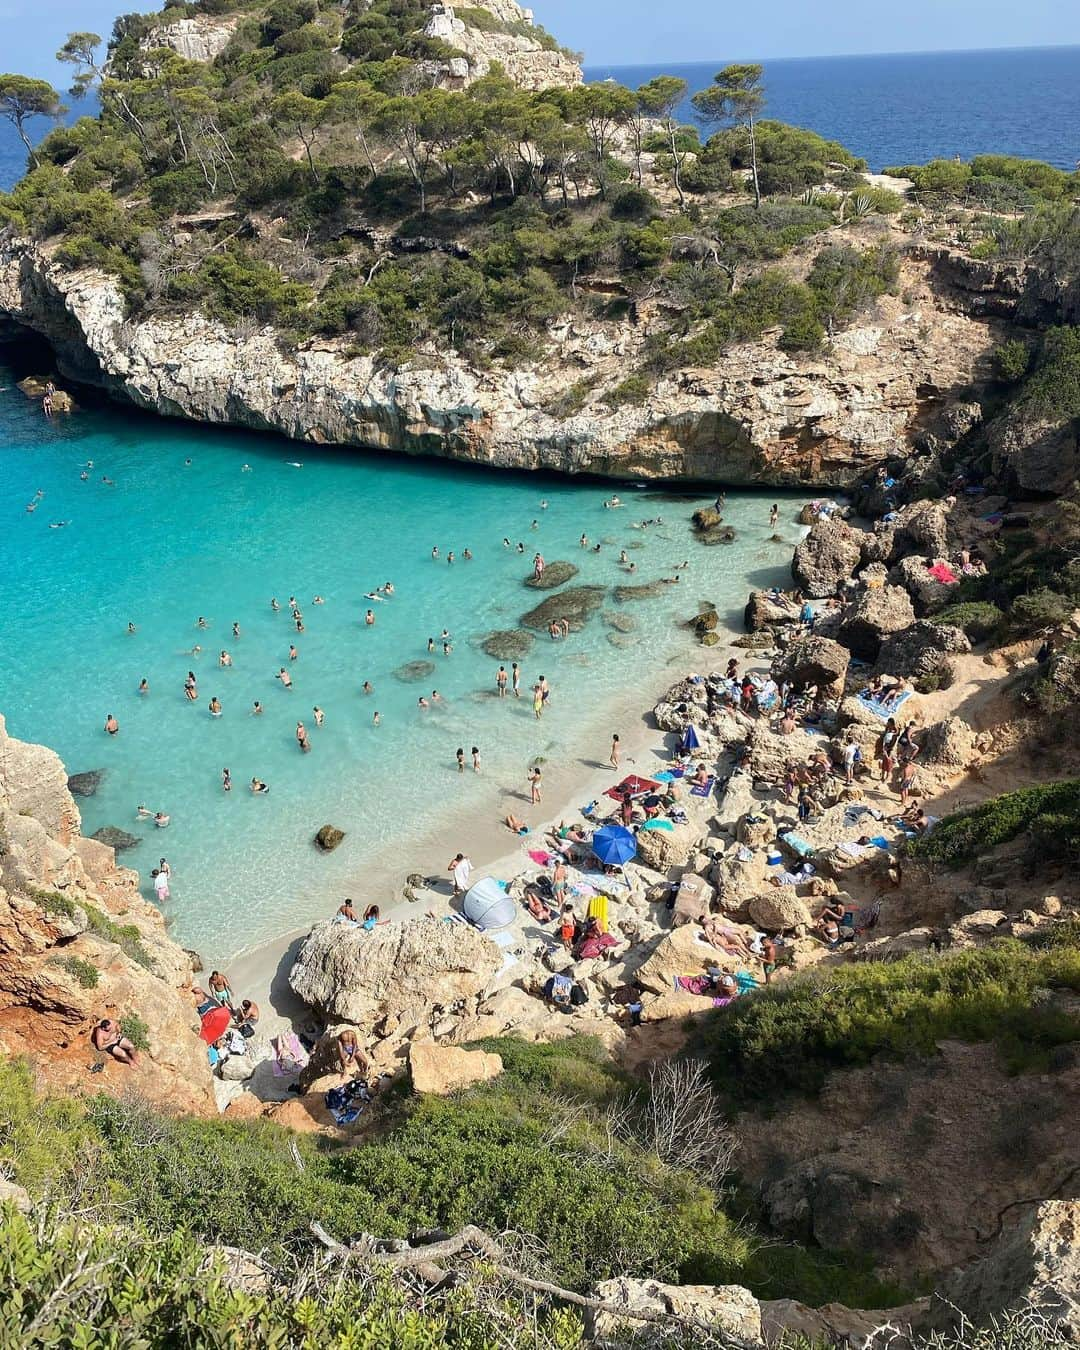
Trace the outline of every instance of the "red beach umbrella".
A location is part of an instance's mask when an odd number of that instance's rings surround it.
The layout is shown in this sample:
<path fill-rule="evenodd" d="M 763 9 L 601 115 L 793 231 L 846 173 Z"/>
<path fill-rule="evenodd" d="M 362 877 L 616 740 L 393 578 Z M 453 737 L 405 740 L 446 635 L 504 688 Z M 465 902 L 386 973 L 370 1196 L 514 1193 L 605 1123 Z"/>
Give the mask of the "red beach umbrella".
<path fill-rule="evenodd" d="M 232 1020 L 231 1011 L 225 1007 L 218 1007 L 208 1010 L 201 1018 L 200 1038 L 211 1046 L 230 1027 Z"/>

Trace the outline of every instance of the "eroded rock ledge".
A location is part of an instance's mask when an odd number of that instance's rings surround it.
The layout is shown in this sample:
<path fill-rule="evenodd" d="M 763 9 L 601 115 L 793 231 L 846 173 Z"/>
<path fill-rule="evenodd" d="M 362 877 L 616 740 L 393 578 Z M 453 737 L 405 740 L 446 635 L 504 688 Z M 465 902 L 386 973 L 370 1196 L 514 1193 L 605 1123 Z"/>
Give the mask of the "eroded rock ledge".
<path fill-rule="evenodd" d="M 552 327 L 544 360 L 514 369 L 474 369 L 451 352 L 421 354 L 401 367 L 382 366 L 375 357 L 350 355 L 341 341 L 313 341 L 293 353 L 282 351 L 272 330 L 237 333 L 196 314 L 129 321 L 115 279 L 95 271 L 67 271 L 49 257 L 47 248 L 17 240 L 0 245 L 0 312 L 51 342 L 63 376 L 89 383 L 147 410 L 197 421 L 275 431 L 297 441 L 374 448 L 504 467 L 592 473 L 628 479 L 721 480 L 730 484 L 853 486 L 881 461 L 909 450 L 919 433 L 934 429 L 987 378 L 989 352 L 1004 334 L 999 320 L 968 314 L 941 290 L 929 263 L 910 257 L 903 262 L 902 298 L 884 297 L 870 319 L 837 335 L 825 355 L 787 354 L 776 348 L 776 334 L 730 350 L 716 368 L 683 370 L 661 379 L 644 405 L 612 408 L 602 398 L 638 364 L 651 319 L 619 328 L 570 319 Z M 582 412 L 561 419 L 548 411 L 585 375 L 595 385 Z"/>

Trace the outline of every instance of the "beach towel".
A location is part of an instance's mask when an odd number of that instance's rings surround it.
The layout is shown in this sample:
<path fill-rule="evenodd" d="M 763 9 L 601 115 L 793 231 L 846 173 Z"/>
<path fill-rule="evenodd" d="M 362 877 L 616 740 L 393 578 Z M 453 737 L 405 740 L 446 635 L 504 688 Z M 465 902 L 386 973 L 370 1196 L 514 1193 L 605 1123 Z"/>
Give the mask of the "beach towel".
<path fill-rule="evenodd" d="M 740 994 L 744 994 L 755 990 L 759 987 L 759 983 L 755 977 L 749 972 L 745 971 L 736 971 L 735 978 Z"/>
<path fill-rule="evenodd" d="M 888 841 L 883 835 L 871 837 L 870 841 L 872 845 L 881 850 L 887 850 L 890 846 Z"/>
<path fill-rule="evenodd" d="M 950 566 L 944 562 L 937 562 L 928 569 L 929 575 L 938 581 L 944 584 L 957 584 L 958 578 Z"/>
<path fill-rule="evenodd" d="M 671 820 L 657 818 L 643 823 L 640 827 L 641 830 L 661 830 L 672 831 L 674 827 Z"/>
<path fill-rule="evenodd" d="M 867 854 L 873 851 L 873 845 L 862 845 L 854 841 L 841 841 L 838 846 L 838 850 L 857 860 L 862 858 Z"/>
<path fill-rule="evenodd" d="M 780 834 L 780 839 L 800 857 L 807 857 L 812 855 L 814 850 L 811 844 L 793 831 L 788 831 Z"/>
<path fill-rule="evenodd" d="M 644 779 L 637 775 L 630 775 L 617 785 L 606 790 L 605 795 L 614 800 L 619 801 L 629 792 L 632 796 L 639 796 L 656 791 L 660 784 L 650 779 Z"/>
<path fill-rule="evenodd" d="M 877 699 L 869 698 L 863 690 L 857 696 L 862 705 L 882 720 L 887 721 L 890 717 L 894 717 L 898 711 L 912 694 L 911 690 L 905 690 L 895 701 L 885 702 L 887 695 Z"/>
<path fill-rule="evenodd" d="M 700 797 L 708 797 L 713 787 L 715 780 L 715 776 L 710 776 L 705 784 L 697 785 L 690 789 L 690 794 Z"/>
<path fill-rule="evenodd" d="M 279 1035 L 273 1042 L 274 1051 L 273 1072 L 277 1077 L 294 1075 L 307 1066 L 309 1055 L 295 1033 L 289 1032 Z"/>
<path fill-rule="evenodd" d="M 596 919 L 602 929 L 606 932 L 608 927 L 608 896 L 601 894 L 596 894 L 589 902 L 587 910 L 587 917 Z"/>
<path fill-rule="evenodd" d="M 547 866 L 552 860 L 552 855 L 544 851 L 532 849 L 528 851 L 528 857 L 535 863 L 540 866 Z"/>

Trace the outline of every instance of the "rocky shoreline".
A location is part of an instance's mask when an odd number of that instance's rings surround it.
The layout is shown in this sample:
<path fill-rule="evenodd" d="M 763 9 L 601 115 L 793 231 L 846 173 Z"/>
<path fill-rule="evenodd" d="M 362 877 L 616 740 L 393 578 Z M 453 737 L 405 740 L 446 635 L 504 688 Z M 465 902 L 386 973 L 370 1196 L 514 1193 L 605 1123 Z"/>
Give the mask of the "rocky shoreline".
<path fill-rule="evenodd" d="M 543 359 L 508 367 L 473 368 L 452 351 L 422 351 L 396 367 L 354 352 L 341 340 L 312 341 L 288 352 L 273 329 L 231 330 L 200 315 L 131 317 L 116 278 L 95 270 L 69 270 L 52 257 L 49 246 L 16 239 L 0 242 L 0 318 L 12 338 L 29 329 L 51 344 L 61 377 L 99 388 L 118 400 L 166 416 L 275 432 L 300 442 L 370 448 L 507 468 L 595 474 L 617 479 L 852 489 L 879 465 L 908 452 L 912 442 L 949 444 L 970 424 L 972 395 L 991 378 L 989 355 L 1010 326 L 985 304 L 987 288 L 1009 288 L 1007 276 L 970 278 L 961 258 L 904 256 L 904 299 L 884 295 L 865 323 L 836 334 L 823 355 L 787 354 L 777 347 L 778 333 L 730 349 L 719 367 L 683 370 L 662 378 L 643 404 L 618 406 L 604 400 L 640 356 L 653 325 L 645 314 L 636 325 L 607 326 L 578 318 L 553 323 Z M 586 375 L 593 388 L 581 412 L 563 416 L 556 409 Z"/>

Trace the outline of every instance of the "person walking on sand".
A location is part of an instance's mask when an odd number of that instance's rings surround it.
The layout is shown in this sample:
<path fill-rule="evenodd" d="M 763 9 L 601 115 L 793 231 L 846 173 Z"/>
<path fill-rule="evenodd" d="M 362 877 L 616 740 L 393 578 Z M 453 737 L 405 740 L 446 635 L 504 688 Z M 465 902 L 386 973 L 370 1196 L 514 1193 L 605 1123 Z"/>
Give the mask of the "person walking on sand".
<path fill-rule="evenodd" d="M 618 734 L 613 734 L 609 762 L 614 769 L 618 769 L 620 761 L 620 738 Z"/>
<path fill-rule="evenodd" d="M 505 698 L 506 696 L 508 678 L 504 665 L 499 665 L 496 679 L 498 696 L 500 698 Z"/>
<path fill-rule="evenodd" d="M 909 759 L 902 763 L 900 779 L 900 797 L 901 803 L 905 808 L 909 803 L 911 795 L 914 790 L 917 771 L 914 761 Z"/>
<path fill-rule="evenodd" d="M 453 896 L 463 895 L 468 888 L 470 876 L 473 869 L 471 861 L 466 855 L 459 853 L 450 861 L 447 867 L 453 878 Z"/>
<path fill-rule="evenodd" d="M 527 780 L 530 786 L 530 795 L 531 803 L 538 806 L 542 800 L 542 772 L 539 765 L 534 765 L 529 771 Z"/>

